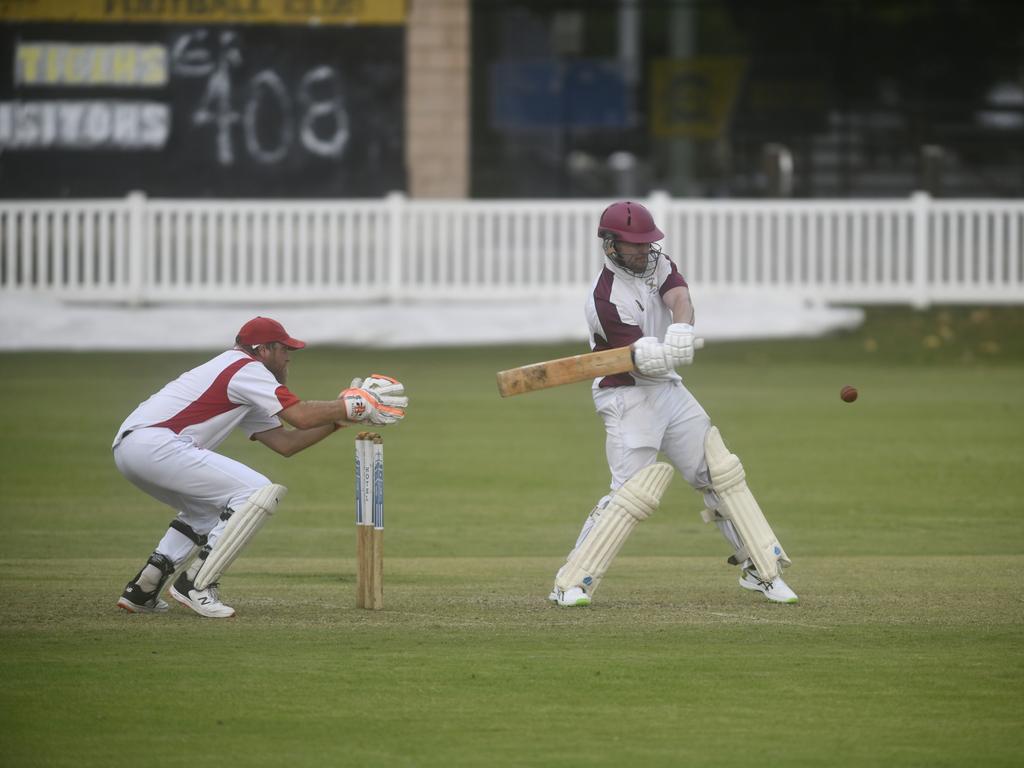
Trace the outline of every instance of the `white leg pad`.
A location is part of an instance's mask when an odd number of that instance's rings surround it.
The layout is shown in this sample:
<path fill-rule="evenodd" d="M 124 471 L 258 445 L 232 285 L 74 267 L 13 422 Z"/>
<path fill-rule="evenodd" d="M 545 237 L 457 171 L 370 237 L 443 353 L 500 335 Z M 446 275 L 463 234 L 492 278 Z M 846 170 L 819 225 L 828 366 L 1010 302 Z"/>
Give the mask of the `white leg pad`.
<path fill-rule="evenodd" d="M 624 543 L 637 523 L 649 517 L 657 508 L 674 474 L 672 466 L 666 463 L 656 463 L 639 471 L 616 491 L 585 538 L 572 550 L 566 563 L 556 575 L 555 583 L 558 588 L 564 590 L 581 585 L 591 593 L 603 577 Z"/>
<path fill-rule="evenodd" d="M 712 487 L 722 502 L 716 512 L 722 517 L 731 521 L 746 551 L 762 579 L 770 581 L 778 577 L 783 567 L 788 567 L 791 563 L 745 482 L 745 473 L 738 457 L 727 449 L 717 427 L 710 427 L 705 440 L 705 455 L 711 477 Z"/>
<path fill-rule="evenodd" d="M 217 541 L 194 579 L 196 589 L 202 590 L 217 582 L 223 574 L 273 513 L 287 492 L 287 487 L 277 484 L 269 484 L 255 491 L 241 508 L 234 511 Z"/>

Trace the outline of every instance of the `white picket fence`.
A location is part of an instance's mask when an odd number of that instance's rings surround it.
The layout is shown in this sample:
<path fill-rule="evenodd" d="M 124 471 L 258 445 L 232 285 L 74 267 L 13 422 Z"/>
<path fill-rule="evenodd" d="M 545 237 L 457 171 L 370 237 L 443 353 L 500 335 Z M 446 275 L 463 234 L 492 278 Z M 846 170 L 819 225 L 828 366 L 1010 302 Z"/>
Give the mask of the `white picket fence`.
<path fill-rule="evenodd" d="M 596 222 L 607 200 L 415 200 L 396 194 L 383 199 L 330 201 L 194 200 L 149 199 L 136 193 L 117 200 L 0 201 L 0 295 L 44 294 L 70 301 L 145 303 L 286 303 L 421 300 L 511 300 L 578 295 L 589 287 L 601 263 Z M 688 281 L 702 292 L 794 294 L 821 302 L 930 304 L 935 303 L 1024 303 L 1024 201 L 933 200 L 921 193 L 905 200 L 721 201 L 676 200 L 657 193 L 645 201 L 666 234 L 664 246 Z"/>

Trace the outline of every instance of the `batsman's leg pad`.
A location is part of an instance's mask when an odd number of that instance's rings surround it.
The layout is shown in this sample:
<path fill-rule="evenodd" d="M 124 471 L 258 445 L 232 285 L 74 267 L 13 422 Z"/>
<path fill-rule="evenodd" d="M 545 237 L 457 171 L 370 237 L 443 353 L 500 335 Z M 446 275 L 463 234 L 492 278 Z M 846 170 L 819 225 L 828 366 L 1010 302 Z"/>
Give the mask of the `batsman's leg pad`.
<path fill-rule="evenodd" d="M 566 563 L 558 572 L 555 582 L 558 588 L 564 590 L 581 585 L 590 592 L 599 583 L 636 524 L 650 516 L 657 508 L 674 474 L 672 466 L 666 463 L 656 463 L 639 471 L 615 492 L 588 535 L 571 552 Z"/>
<path fill-rule="evenodd" d="M 277 484 L 269 484 L 255 491 L 246 502 L 231 515 L 223 531 L 208 554 L 193 581 L 196 589 L 202 590 L 218 582 L 221 576 L 229 567 L 276 509 L 287 492 L 287 487 Z"/>
<path fill-rule="evenodd" d="M 600 519 L 611 500 L 612 496 L 609 494 L 601 499 L 588 515 L 574 544 L 573 549 L 578 548 L 589 535 L 594 527 Z M 593 579 L 586 589 L 588 595 L 592 597 L 596 592 L 600 584 L 600 579 Z M 557 589 L 557 573 L 556 576 L 556 582 L 555 589 Z M 557 594 L 552 591 L 552 595 Z"/>
<path fill-rule="evenodd" d="M 751 560 L 762 578 L 768 582 L 778 577 L 783 567 L 789 566 L 791 562 L 768 523 L 745 481 L 745 473 L 739 458 L 728 450 L 717 428 L 711 426 L 705 438 L 705 453 L 713 487 L 721 502 L 716 513 L 731 522 Z"/>

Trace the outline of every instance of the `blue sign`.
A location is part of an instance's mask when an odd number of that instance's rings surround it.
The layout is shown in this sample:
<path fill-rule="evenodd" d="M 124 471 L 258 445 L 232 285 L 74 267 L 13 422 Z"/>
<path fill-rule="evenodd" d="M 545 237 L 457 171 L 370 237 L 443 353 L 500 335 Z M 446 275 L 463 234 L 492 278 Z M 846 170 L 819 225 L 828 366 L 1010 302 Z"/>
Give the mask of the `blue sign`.
<path fill-rule="evenodd" d="M 620 129 L 629 127 L 631 114 L 627 88 L 618 64 L 615 60 L 599 59 L 560 60 L 556 59 L 503 59 L 492 65 L 490 86 L 492 126 L 501 130 L 515 131 L 558 128 L 591 129 Z"/>

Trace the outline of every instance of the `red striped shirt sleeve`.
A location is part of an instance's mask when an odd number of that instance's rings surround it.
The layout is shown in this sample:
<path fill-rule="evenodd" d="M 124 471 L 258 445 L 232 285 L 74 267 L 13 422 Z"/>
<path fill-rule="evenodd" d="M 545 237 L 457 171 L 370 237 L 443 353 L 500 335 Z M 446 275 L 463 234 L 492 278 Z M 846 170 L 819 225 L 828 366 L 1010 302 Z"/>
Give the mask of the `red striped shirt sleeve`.
<path fill-rule="evenodd" d="M 282 411 L 283 410 L 300 402 L 300 399 L 286 387 L 281 385 L 274 391 L 281 406 Z"/>

